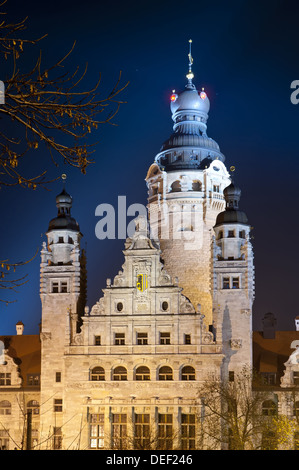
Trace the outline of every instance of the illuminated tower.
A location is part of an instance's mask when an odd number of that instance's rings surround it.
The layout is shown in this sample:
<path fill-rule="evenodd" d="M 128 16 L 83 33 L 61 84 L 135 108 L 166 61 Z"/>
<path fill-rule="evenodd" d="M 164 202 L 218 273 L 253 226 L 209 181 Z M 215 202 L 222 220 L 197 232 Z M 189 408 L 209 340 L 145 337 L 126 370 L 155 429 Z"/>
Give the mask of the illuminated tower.
<path fill-rule="evenodd" d="M 193 83 L 191 44 L 190 39 L 189 62 L 189 71 L 187 75 L 187 83 L 183 92 L 177 94 L 173 92 L 170 105 L 173 119 L 173 134 L 165 141 L 150 168 L 146 178 L 148 189 L 148 206 L 150 222 L 153 236 L 159 238 L 165 267 L 171 276 L 176 277 L 184 293 L 196 307 L 200 303 L 207 324 L 212 324 L 212 299 L 210 282 L 211 260 L 211 245 L 213 229 L 218 213 L 224 210 L 225 205 L 223 190 L 231 182 L 224 163 L 225 159 L 217 143 L 207 135 L 207 123 L 210 106 L 209 98 L 204 90 L 198 92 Z"/>
<path fill-rule="evenodd" d="M 79 225 L 71 215 L 72 197 L 64 190 L 55 198 L 58 212 L 56 217 L 50 221 L 47 233 L 47 243 L 44 242 L 41 252 L 40 279 L 40 293 L 42 309 L 41 345 L 42 349 L 41 379 L 41 404 L 43 408 L 41 414 L 41 430 L 46 443 L 49 432 L 53 432 L 54 427 L 58 429 L 61 425 L 60 421 L 62 414 L 55 412 L 59 407 L 63 407 L 65 388 L 65 368 L 64 357 L 66 349 L 74 340 L 79 330 L 82 300 L 82 264 L 80 246 L 81 235 Z"/>
<path fill-rule="evenodd" d="M 213 265 L 212 278 L 214 321 L 216 343 L 222 344 L 224 356 L 225 355 L 223 372 L 225 377 L 229 373 L 240 372 L 244 366 L 252 367 L 252 307 L 254 299 L 254 271 L 252 246 L 250 240 L 250 227 L 246 214 L 238 208 L 241 194 L 241 190 L 232 183 L 224 191 L 226 209 L 218 215 L 214 229 L 215 233 L 213 244 Z"/>

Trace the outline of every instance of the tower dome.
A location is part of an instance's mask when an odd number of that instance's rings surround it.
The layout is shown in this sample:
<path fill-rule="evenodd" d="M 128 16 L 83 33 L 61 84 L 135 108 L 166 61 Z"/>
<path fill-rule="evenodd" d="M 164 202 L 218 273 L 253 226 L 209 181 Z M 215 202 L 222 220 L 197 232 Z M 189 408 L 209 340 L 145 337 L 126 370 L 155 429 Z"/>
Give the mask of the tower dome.
<path fill-rule="evenodd" d="M 248 225 L 248 220 L 246 214 L 242 211 L 239 210 L 239 203 L 241 195 L 241 189 L 232 182 L 231 184 L 225 188 L 223 193 L 225 198 L 226 204 L 226 208 L 224 212 L 219 213 L 216 219 L 216 226 L 224 224 L 230 224 L 237 223 L 245 225 Z"/>
<path fill-rule="evenodd" d="M 191 54 L 191 41 L 190 39 L 189 60 L 189 73 L 186 75 L 187 83 L 184 90 L 177 94 L 174 89 L 170 100 L 170 108 L 172 115 L 172 119 L 174 123 L 172 135 L 164 142 L 160 149 L 160 153 L 156 157 L 156 163 L 167 171 L 201 169 L 206 166 L 206 161 L 210 162 L 217 159 L 223 162 L 225 158 L 221 152 L 218 144 L 211 138 L 207 134 L 207 125 L 208 115 L 210 108 L 210 102 L 207 94 L 204 90 L 198 91 L 193 83 L 194 75 L 192 71 L 193 60 Z"/>
<path fill-rule="evenodd" d="M 68 194 L 64 188 L 61 193 L 56 196 L 56 204 L 58 211 L 57 216 L 50 221 L 49 225 L 48 232 L 54 230 L 71 230 L 79 232 L 80 230 L 78 222 L 72 217 L 71 218 L 72 197 Z"/>

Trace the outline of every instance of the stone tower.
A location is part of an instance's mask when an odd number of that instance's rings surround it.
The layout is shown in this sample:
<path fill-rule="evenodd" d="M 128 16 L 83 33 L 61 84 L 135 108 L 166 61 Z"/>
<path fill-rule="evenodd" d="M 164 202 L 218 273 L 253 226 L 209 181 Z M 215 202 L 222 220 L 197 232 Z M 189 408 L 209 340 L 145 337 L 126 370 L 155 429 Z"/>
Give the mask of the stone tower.
<path fill-rule="evenodd" d="M 173 122 L 173 134 L 164 143 L 148 171 L 146 179 L 148 190 L 148 207 L 152 236 L 159 239 L 166 270 L 172 276 L 178 278 L 179 285 L 183 287 L 183 292 L 195 306 L 200 304 L 207 324 L 212 324 L 212 299 L 210 281 L 211 259 L 211 245 L 213 230 L 217 216 L 225 207 L 223 191 L 230 183 L 230 177 L 223 162 L 225 159 L 217 143 L 207 135 L 207 123 L 210 106 L 208 96 L 204 90 L 198 92 L 193 82 L 191 49 L 189 55 L 189 71 L 185 90 L 179 94 L 173 93 L 171 97 L 171 110 Z"/>
<path fill-rule="evenodd" d="M 216 223 L 214 228 L 215 234 L 213 241 L 213 266 L 211 283 L 213 291 L 214 330 L 216 338 L 216 343 L 223 344 L 224 362 L 223 374 L 240 372 L 244 366 L 252 367 L 252 307 L 254 299 L 254 271 L 252 246 L 250 240 L 250 227 L 246 214 L 239 209 L 240 189 L 232 183 L 223 191 L 226 202 L 226 209 L 217 216 Z"/>
<path fill-rule="evenodd" d="M 41 430 L 47 435 L 55 431 L 54 427 L 58 429 L 60 425 L 58 415 L 54 418 L 53 411 L 55 407 L 62 406 L 65 391 L 64 382 L 65 371 L 63 362 L 65 350 L 78 330 L 82 313 L 78 307 L 82 303 L 81 280 L 82 265 L 81 261 L 80 244 L 81 235 L 79 225 L 71 215 L 72 197 L 64 190 L 55 198 L 58 212 L 56 217 L 50 221 L 47 233 L 47 243 L 44 241 L 41 253 L 40 278 L 40 293 L 42 308 L 41 345 L 42 349 L 41 382 L 41 406 L 45 408 L 41 413 Z"/>

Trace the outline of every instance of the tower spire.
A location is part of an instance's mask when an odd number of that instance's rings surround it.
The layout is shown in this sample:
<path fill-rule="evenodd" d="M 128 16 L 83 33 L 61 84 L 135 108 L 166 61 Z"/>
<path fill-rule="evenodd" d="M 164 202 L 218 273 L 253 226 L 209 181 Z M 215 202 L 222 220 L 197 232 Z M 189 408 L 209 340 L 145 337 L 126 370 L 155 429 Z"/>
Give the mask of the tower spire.
<path fill-rule="evenodd" d="M 192 40 L 191 38 L 189 41 L 189 51 L 188 55 L 189 63 L 189 70 L 187 74 L 186 75 L 187 80 L 188 78 L 187 88 L 194 88 L 194 86 L 192 82 L 192 80 L 194 77 L 194 75 L 192 71 L 193 59 L 191 50 Z"/>

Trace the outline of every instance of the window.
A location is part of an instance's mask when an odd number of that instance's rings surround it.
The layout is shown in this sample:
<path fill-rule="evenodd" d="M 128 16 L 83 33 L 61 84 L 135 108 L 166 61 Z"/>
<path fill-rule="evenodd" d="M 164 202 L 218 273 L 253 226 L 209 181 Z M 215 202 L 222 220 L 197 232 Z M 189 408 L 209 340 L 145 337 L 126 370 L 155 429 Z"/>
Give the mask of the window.
<path fill-rule="evenodd" d="M 67 293 L 68 291 L 68 282 L 66 281 L 52 281 L 51 288 L 51 292 L 54 293 Z"/>
<path fill-rule="evenodd" d="M 125 414 L 113 414 L 112 421 L 112 438 L 113 448 L 120 449 L 118 450 L 125 449 L 126 449 L 127 426 L 127 415 Z"/>
<path fill-rule="evenodd" d="M 165 345 L 170 344 L 170 333 L 168 332 L 161 332 L 160 335 L 160 344 L 161 344 Z"/>
<path fill-rule="evenodd" d="M 91 371 L 90 378 L 91 381 L 105 381 L 105 371 L 103 367 L 97 366 L 98 367 L 94 367 Z"/>
<path fill-rule="evenodd" d="M 127 372 L 126 368 L 122 366 L 117 366 L 113 371 L 113 375 L 112 379 L 115 381 L 126 381 L 127 379 Z"/>
<path fill-rule="evenodd" d="M 233 277 L 232 280 L 232 288 L 235 289 L 239 289 L 239 277 Z"/>
<path fill-rule="evenodd" d="M 67 282 L 63 281 L 62 283 L 61 281 L 61 288 L 60 292 L 63 293 L 67 293 L 68 291 L 68 286 Z"/>
<path fill-rule="evenodd" d="M 27 378 L 27 385 L 30 386 L 39 386 L 40 382 L 40 375 L 38 374 L 33 374 L 35 375 L 30 374 L 30 376 L 28 373 Z"/>
<path fill-rule="evenodd" d="M 61 235 L 58 239 L 58 243 L 64 243 L 64 239 Z"/>
<path fill-rule="evenodd" d="M 241 231 L 239 231 L 239 238 L 245 238 L 245 231 L 243 230 Z"/>
<path fill-rule="evenodd" d="M 187 381 L 191 380 L 195 380 L 195 369 L 191 366 L 186 366 L 182 368 L 181 379 L 182 380 Z"/>
<path fill-rule="evenodd" d="M 122 302 L 118 302 L 116 306 L 118 312 L 121 312 L 123 309 L 123 303 Z"/>
<path fill-rule="evenodd" d="M 218 239 L 222 239 L 223 237 L 223 231 L 219 231 L 218 238 Z"/>
<path fill-rule="evenodd" d="M 275 385 L 276 383 L 276 373 L 272 372 L 263 372 L 262 374 L 261 372 L 262 382 L 265 385 Z"/>
<path fill-rule="evenodd" d="M 38 415 L 39 413 L 39 402 L 34 400 L 32 400 L 27 403 L 27 412 L 29 412 L 33 415 Z"/>
<path fill-rule="evenodd" d="M 146 381 L 150 380 L 150 371 L 148 367 L 146 366 L 141 366 L 136 369 L 135 379 L 139 381 Z"/>
<path fill-rule="evenodd" d="M 104 447 L 104 414 L 92 414 L 90 417 L 90 448 L 93 449 L 103 449 Z"/>
<path fill-rule="evenodd" d="M 192 191 L 200 191 L 202 190 L 202 186 L 200 181 L 196 180 L 195 179 L 192 183 Z"/>
<path fill-rule="evenodd" d="M 299 385 L 299 371 L 294 371 L 293 374 L 293 382 L 295 386 Z"/>
<path fill-rule="evenodd" d="M 184 344 L 191 344 L 191 335 L 189 334 L 185 334 L 184 337 Z"/>
<path fill-rule="evenodd" d="M 231 238 L 235 237 L 235 233 L 234 230 L 229 230 L 228 233 L 228 237 Z"/>
<path fill-rule="evenodd" d="M 118 345 L 125 345 L 125 334 L 123 333 L 115 333 L 115 343 L 113 344 Z"/>
<path fill-rule="evenodd" d="M 270 400 L 267 400 L 263 402 L 262 407 L 262 415 L 267 416 L 273 416 L 277 415 L 277 407 L 274 401 Z"/>
<path fill-rule="evenodd" d="M 4 400 L 0 402 L 0 415 L 11 415 L 11 403 L 9 401 L 5 400 Z"/>
<path fill-rule="evenodd" d="M 61 372 L 56 372 L 55 375 L 55 379 L 56 383 L 60 383 L 61 381 Z"/>
<path fill-rule="evenodd" d="M 225 289 L 230 289 L 230 278 L 226 277 L 224 277 L 223 280 L 222 288 Z"/>
<path fill-rule="evenodd" d="M 101 336 L 97 336 L 99 335 L 95 336 L 95 344 L 96 346 L 100 346 L 101 344 Z"/>
<path fill-rule="evenodd" d="M 299 415 L 299 401 L 297 401 L 294 404 L 293 411 L 294 417 L 295 415 L 298 419 Z"/>
<path fill-rule="evenodd" d="M 218 185 L 213 185 L 213 192 L 215 192 L 219 193 L 220 191 L 220 186 Z"/>
<path fill-rule="evenodd" d="M 163 301 L 162 304 L 162 309 L 163 311 L 167 311 L 169 307 L 168 302 L 167 301 Z"/>
<path fill-rule="evenodd" d="M 161 449 L 170 450 L 172 449 L 173 439 L 173 416 L 170 414 L 159 414 L 158 419 L 158 447 L 159 451 Z"/>
<path fill-rule="evenodd" d="M 0 450 L 9 450 L 9 430 L 0 429 Z"/>
<path fill-rule="evenodd" d="M 194 450 L 195 448 L 195 415 L 193 414 L 182 414 L 181 417 L 181 446 L 183 450 Z"/>
<path fill-rule="evenodd" d="M 148 343 L 148 334 L 146 333 L 138 332 L 137 335 L 137 344 L 140 345 L 147 345 Z"/>
<path fill-rule="evenodd" d="M 173 372 L 171 368 L 172 367 L 166 366 L 162 366 L 159 370 L 159 380 L 164 381 L 173 380 Z"/>
<path fill-rule="evenodd" d="M 54 399 L 54 412 L 62 412 L 63 410 L 63 400 L 61 399 Z"/>
<path fill-rule="evenodd" d="M 234 371 L 229 371 L 229 382 L 234 382 Z"/>
<path fill-rule="evenodd" d="M 62 448 L 62 431 L 61 427 L 54 427 L 53 432 L 53 449 L 56 450 L 61 450 Z"/>
<path fill-rule="evenodd" d="M 72 238 L 72 237 L 69 236 L 68 239 L 68 243 L 70 244 L 74 244 L 74 242 Z"/>
<path fill-rule="evenodd" d="M 52 293 L 58 293 L 59 291 L 59 283 L 57 282 L 52 282 Z"/>
<path fill-rule="evenodd" d="M 150 415 L 148 414 L 135 414 L 135 444 L 134 448 L 138 450 L 145 450 L 150 448 Z"/>
<path fill-rule="evenodd" d="M 11 385 L 11 373 L 0 373 L 0 386 L 6 386 Z"/>

